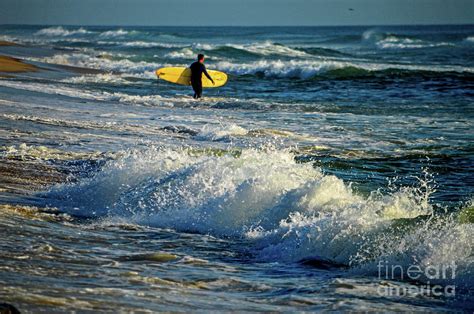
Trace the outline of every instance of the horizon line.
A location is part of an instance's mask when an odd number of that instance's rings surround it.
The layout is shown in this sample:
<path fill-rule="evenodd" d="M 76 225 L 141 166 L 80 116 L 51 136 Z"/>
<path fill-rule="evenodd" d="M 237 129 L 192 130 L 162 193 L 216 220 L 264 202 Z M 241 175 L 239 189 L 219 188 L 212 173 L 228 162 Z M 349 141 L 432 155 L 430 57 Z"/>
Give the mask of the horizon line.
<path fill-rule="evenodd" d="M 342 25 L 338 24 L 305 25 L 154 25 L 132 24 L 63 24 L 59 23 L 53 24 L 21 23 L 2 23 L 0 26 L 76 26 L 103 27 L 195 27 L 199 28 L 222 27 L 251 27 L 255 28 L 262 27 L 260 28 L 281 27 L 295 27 L 293 28 L 302 27 L 376 27 L 399 26 L 474 26 L 474 23 L 443 23 L 439 24 L 433 23 L 407 24 L 399 24 L 395 23 L 391 24 L 346 24 Z"/>

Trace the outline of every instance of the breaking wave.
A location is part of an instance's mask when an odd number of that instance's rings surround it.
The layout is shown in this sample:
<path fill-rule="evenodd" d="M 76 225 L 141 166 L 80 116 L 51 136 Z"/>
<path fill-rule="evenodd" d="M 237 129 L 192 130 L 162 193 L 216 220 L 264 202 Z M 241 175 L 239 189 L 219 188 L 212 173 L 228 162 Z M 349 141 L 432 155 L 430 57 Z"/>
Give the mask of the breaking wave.
<path fill-rule="evenodd" d="M 414 75 L 418 74 L 441 73 L 474 73 L 474 69 L 469 67 L 449 66 L 450 67 L 437 66 L 427 66 L 403 64 L 363 63 L 356 63 L 347 61 L 319 60 L 315 61 L 311 60 L 294 60 L 286 61 L 278 60 L 272 61 L 263 60 L 255 62 L 238 64 L 224 61 L 217 63 L 218 69 L 239 75 L 260 75 L 265 77 L 292 78 L 309 79 L 321 75 L 328 75 L 341 78 L 359 76 L 366 76 L 392 74 L 397 75 L 410 74 Z"/>
<path fill-rule="evenodd" d="M 157 95 L 133 95 L 117 92 L 104 92 L 91 90 L 80 88 L 75 88 L 54 84 L 56 85 L 37 83 L 21 83 L 13 81 L 4 80 L 0 80 L 0 86 L 2 86 L 16 89 L 64 96 L 83 99 L 102 101 L 117 101 L 130 104 L 134 104 L 148 106 L 172 106 L 173 104 L 164 97 Z"/>
<path fill-rule="evenodd" d="M 351 188 L 351 184 L 331 175 L 326 175 L 308 163 L 297 163 L 293 154 L 268 147 L 263 149 L 245 149 L 222 155 L 208 150 L 150 148 L 144 151 L 130 151 L 122 158 L 110 162 L 95 176 L 76 183 L 57 186 L 45 194 L 49 204 L 75 215 L 89 217 L 122 217 L 139 224 L 188 232 L 195 232 L 217 236 L 245 238 L 253 243 L 250 249 L 257 259 L 267 261 L 292 262 L 316 258 L 351 267 L 359 271 L 373 273 L 377 271 L 376 262 L 382 260 L 392 264 L 428 266 L 456 262 L 458 275 L 456 285 L 473 287 L 474 271 L 472 267 L 474 225 L 470 223 L 459 223 L 454 216 L 436 218 L 430 199 L 431 189 L 429 179 L 421 180 L 419 186 L 393 188 L 386 195 L 374 190 L 369 196 L 360 195 Z"/>
<path fill-rule="evenodd" d="M 60 26 L 56 27 L 52 27 L 44 28 L 35 33 L 36 35 L 43 36 L 52 36 L 50 37 L 57 36 L 64 36 L 81 35 L 95 33 L 90 31 L 89 31 L 82 27 L 78 29 L 73 30 L 69 30 L 64 28 Z"/>
<path fill-rule="evenodd" d="M 293 48 L 283 45 L 266 41 L 268 42 L 263 42 L 244 44 L 232 44 L 230 43 L 221 45 L 201 44 L 194 44 L 188 47 L 184 47 L 179 51 L 174 51 L 167 54 L 166 56 L 172 58 L 183 58 L 181 59 L 195 58 L 196 51 L 207 51 L 213 55 L 225 56 L 228 58 L 232 58 L 242 56 L 274 56 L 297 57 L 308 57 L 312 54 L 306 52 L 304 49 Z"/>
<path fill-rule="evenodd" d="M 119 30 L 112 30 L 103 32 L 98 36 L 103 37 L 110 38 L 123 36 L 134 33 L 134 31 L 128 31 L 121 29 L 117 29 Z"/>
<path fill-rule="evenodd" d="M 384 49 L 409 49 L 428 48 L 446 46 L 453 46 L 454 44 L 446 42 L 439 42 L 435 43 L 431 42 L 427 42 L 419 39 L 401 38 L 394 36 L 389 36 L 381 40 L 376 43 L 377 47 Z"/>
<path fill-rule="evenodd" d="M 123 57 L 118 58 L 102 57 L 101 55 L 93 56 L 83 53 L 74 53 L 72 54 L 58 54 L 51 57 L 37 58 L 30 58 L 30 60 L 54 64 L 64 65 L 96 69 L 107 71 L 123 72 L 133 74 L 138 74 L 144 77 L 151 78 L 157 77 L 154 73 L 155 70 L 162 66 L 161 64 L 152 62 L 140 61 L 135 62 Z"/>
<path fill-rule="evenodd" d="M 445 42 L 434 42 L 423 40 L 416 38 L 410 37 L 387 33 L 379 32 L 376 30 L 372 29 L 364 32 L 362 36 L 363 41 L 367 43 L 374 44 L 377 48 L 382 49 L 412 49 L 429 48 L 446 46 L 455 46 L 455 43 Z"/>

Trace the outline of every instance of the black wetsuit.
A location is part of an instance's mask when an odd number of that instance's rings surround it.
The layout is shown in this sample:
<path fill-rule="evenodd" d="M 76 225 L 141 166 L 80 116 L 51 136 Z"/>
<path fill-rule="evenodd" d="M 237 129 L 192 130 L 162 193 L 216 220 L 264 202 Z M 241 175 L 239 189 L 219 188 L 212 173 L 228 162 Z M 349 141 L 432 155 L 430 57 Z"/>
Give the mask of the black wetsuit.
<path fill-rule="evenodd" d="M 194 93 L 194 98 L 200 98 L 202 95 L 202 72 L 206 75 L 208 79 L 212 81 L 212 79 L 208 73 L 207 72 L 205 67 L 203 63 L 197 61 L 193 63 L 192 63 L 190 67 L 191 71 L 191 84 L 195 94 Z"/>

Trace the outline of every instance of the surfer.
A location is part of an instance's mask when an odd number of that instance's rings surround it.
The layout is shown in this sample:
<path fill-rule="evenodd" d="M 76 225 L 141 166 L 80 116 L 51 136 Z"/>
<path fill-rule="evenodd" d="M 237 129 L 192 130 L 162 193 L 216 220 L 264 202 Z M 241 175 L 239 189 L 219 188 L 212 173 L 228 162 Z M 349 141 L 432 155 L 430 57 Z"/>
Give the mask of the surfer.
<path fill-rule="evenodd" d="M 193 98 L 197 99 L 201 98 L 202 94 L 202 74 L 204 73 L 207 77 L 212 83 L 214 85 L 215 85 L 214 81 L 211 77 L 206 70 L 204 63 L 204 55 L 202 54 L 198 54 L 197 59 L 198 61 L 192 63 L 190 67 L 191 71 L 191 84 L 194 91 L 194 95 Z"/>

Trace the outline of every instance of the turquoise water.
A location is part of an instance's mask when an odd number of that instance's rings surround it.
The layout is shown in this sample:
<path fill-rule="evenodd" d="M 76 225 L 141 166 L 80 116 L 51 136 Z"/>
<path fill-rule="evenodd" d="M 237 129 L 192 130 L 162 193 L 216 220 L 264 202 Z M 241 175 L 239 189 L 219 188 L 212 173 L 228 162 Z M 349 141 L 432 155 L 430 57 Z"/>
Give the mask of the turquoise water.
<path fill-rule="evenodd" d="M 89 310 L 111 311 L 208 310 L 312 311 L 317 310 L 473 310 L 473 230 L 472 217 L 474 148 L 473 144 L 474 26 L 245 28 L 0 26 L 0 40 L 14 41 L 21 46 L 0 47 L 0 54 L 18 57 L 41 68 L 36 72 L 15 74 L 0 78 L 0 86 L 1 208 L 0 298 L 27 312 Z M 158 81 L 153 71 L 162 66 L 188 66 L 198 53 L 205 53 L 207 67 L 229 73 L 228 85 L 218 89 L 204 89 L 204 100 L 193 101 L 191 88 Z M 425 272 L 415 279 L 407 277 L 409 267 L 423 269 L 456 266 L 455 275 L 440 278 Z M 400 268 L 388 275 L 380 265 Z M 411 291 L 399 295 L 385 291 Z M 433 294 L 440 287 L 444 294 Z M 445 289 L 454 287 L 454 295 Z"/>

